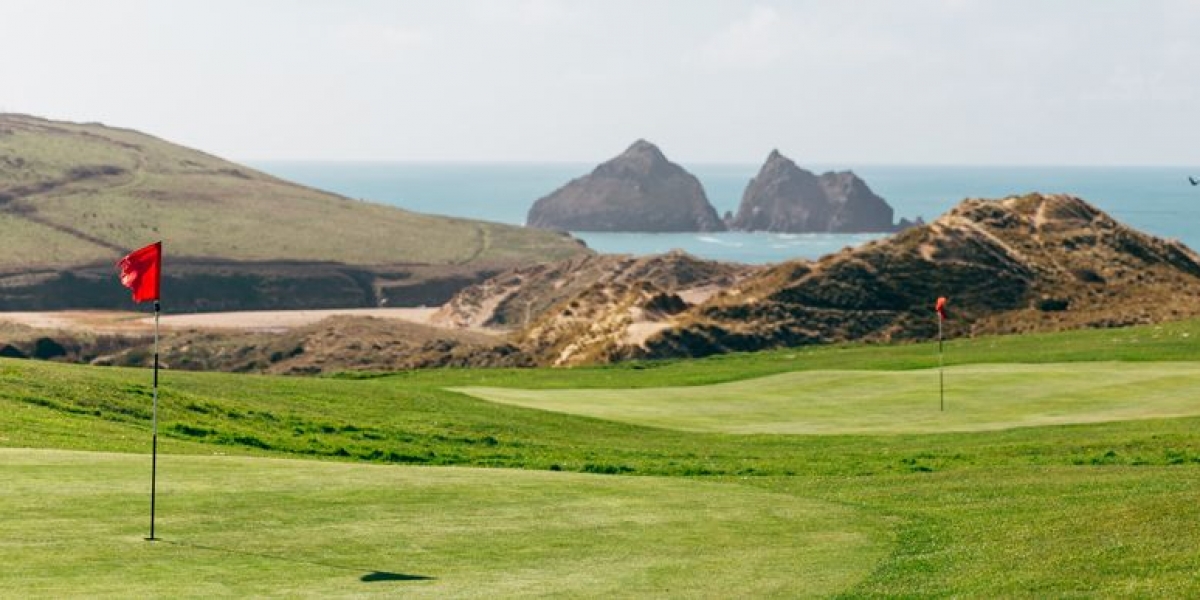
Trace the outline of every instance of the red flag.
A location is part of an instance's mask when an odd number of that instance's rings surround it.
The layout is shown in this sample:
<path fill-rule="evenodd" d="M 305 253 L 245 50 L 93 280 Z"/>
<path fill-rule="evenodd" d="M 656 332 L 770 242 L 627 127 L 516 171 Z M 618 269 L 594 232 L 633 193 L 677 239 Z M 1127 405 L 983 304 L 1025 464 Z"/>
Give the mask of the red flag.
<path fill-rule="evenodd" d="M 120 272 L 120 280 L 123 285 L 131 290 L 133 300 L 139 303 L 152 300 L 159 300 L 160 295 L 161 251 L 161 242 L 157 242 L 130 253 L 118 262 L 117 266 Z"/>
<path fill-rule="evenodd" d="M 944 320 L 946 316 L 945 311 L 947 300 L 945 297 L 939 297 L 936 302 L 935 306 L 935 310 L 938 314 L 940 319 Z"/>

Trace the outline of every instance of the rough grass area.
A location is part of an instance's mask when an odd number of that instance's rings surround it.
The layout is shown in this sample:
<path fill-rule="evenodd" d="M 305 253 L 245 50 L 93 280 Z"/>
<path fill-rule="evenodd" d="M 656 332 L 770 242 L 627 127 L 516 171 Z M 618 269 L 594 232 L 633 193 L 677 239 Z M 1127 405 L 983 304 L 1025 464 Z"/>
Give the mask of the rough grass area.
<path fill-rule="evenodd" d="M 839 597 L 1088 598 L 1188 598 L 1200 596 L 1200 552 L 1193 542 L 1200 534 L 1200 504 L 1194 500 L 1200 488 L 1200 470 L 1195 468 L 1130 467 L 1099 464 L 1075 467 L 985 468 L 907 476 L 824 479 L 793 478 L 740 480 L 770 489 L 843 502 L 862 509 L 898 516 L 893 531 L 897 541 L 890 555 L 879 563 L 868 579 L 842 592 Z"/>
<path fill-rule="evenodd" d="M 804 371 L 705 386 L 620 389 L 539 390 L 477 387 L 456 388 L 461 392 L 490 401 L 642 425 L 692 431 L 736 433 L 807 434 L 882 434 L 996 430 L 1012 428 L 1200 415 L 1196 392 L 1200 387 L 1200 367 L 1193 363 L 1110 363 L 1096 362 L 1029 365 L 978 365 L 954 367 L 945 371 L 947 402 L 942 399 L 938 370 L 872 371 Z"/>
<path fill-rule="evenodd" d="M 155 543 L 147 542 L 147 460 L 139 456 L 35 450 L 0 450 L 0 511 L 7 516 L 0 524 L 0 595 L 51 597 L 210 597 L 214 596 L 409 597 L 714 596 L 728 592 L 755 597 L 832 594 L 864 580 L 889 547 L 885 520 L 844 505 L 738 485 L 655 478 L 622 478 L 560 473 L 375 466 L 262 459 L 164 456 Z"/>

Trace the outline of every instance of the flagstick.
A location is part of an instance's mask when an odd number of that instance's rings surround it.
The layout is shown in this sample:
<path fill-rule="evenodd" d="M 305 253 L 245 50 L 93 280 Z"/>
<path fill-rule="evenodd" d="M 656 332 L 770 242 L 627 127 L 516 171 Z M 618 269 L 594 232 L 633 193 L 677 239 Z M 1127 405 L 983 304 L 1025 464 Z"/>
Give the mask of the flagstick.
<path fill-rule="evenodd" d="M 155 314 L 154 353 L 152 425 L 152 471 L 150 515 L 150 534 L 147 540 L 154 541 L 158 539 L 155 535 L 155 512 L 156 490 L 157 444 L 157 416 L 158 394 L 159 346 L 159 326 L 160 302 L 156 299 L 154 304 Z"/>
<path fill-rule="evenodd" d="M 940 411 L 944 411 L 944 369 L 943 346 L 943 319 L 939 313 L 938 323 L 939 339 L 939 382 L 940 404 Z"/>

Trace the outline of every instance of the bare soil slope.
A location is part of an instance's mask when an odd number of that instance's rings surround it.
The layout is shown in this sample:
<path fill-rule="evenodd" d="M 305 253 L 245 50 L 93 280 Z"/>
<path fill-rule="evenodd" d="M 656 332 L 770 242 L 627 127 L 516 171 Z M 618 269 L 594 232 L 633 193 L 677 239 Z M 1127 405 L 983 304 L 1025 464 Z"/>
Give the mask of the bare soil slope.
<path fill-rule="evenodd" d="M 616 355 L 595 356 L 595 352 L 624 351 L 619 347 L 627 343 L 635 344 L 665 327 L 670 318 L 753 272 L 756 267 L 698 259 L 679 251 L 666 254 L 640 258 L 618 255 L 595 256 L 510 271 L 462 291 L 433 316 L 431 322 L 440 326 L 505 328 L 513 332 L 513 340 L 540 363 L 562 365 L 617 359 Z"/>

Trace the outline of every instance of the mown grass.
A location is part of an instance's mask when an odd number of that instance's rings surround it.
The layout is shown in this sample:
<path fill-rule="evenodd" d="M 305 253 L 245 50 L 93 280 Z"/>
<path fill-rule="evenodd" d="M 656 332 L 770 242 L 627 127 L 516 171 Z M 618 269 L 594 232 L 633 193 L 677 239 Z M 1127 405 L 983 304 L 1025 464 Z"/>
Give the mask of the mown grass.
<path fill-rule="evenodd" d="M 795 371 L 814 377 L 835 369 L 841 379 L 925 376 L 936 363 L 936 345 L 916 344 L 804 349 L 709 359 L 568 370 L 444 370 L 371 377 L 306 379 L 168 372 L 163 374 L 160 448 L 169 455 L 214 453 L 298 457 L 337 462 L 468 466 L 580 472 L 580 480 L 647 481 L 641 492 L 652 499 L 657 482 L 702 479 L 736 487 L 751 486 L 802 500 L 851 508 L 868 530 L 883 522 L 884 548 L 853 581 L 843 580 L 833 593 L 848 596 L 1196 596 L 1200 553 L 1193 542 L 1200 537 L 1195 503 L 1200 465 L 1200 417 L 1164 417 L 967 432 L 902 432 L 806 435 L 732 434 L 653 427 L 487 402 L 449 391 L 447 387 L 478 386 L 565 390 L 619 387 L 652 396 L 656 388 L 741 382 L 752 395 L 751 379 Z M 9 360 L 0 362 L 0 446 L 148 452 L 149 372 L 142 370 L 103 369 Z M 1005 399 L 1020 400 L 1022 393 L 1056 402 L 1062 369 L 1079 373 L 1180 371 L 1179 405 L 1187 406 L 1188 363 L 1200 357 L 1194 342 L 1200 326 L 1196 321 L 1163 326 L 954 341 L 946 346 L 950 373 L 985 364 L 979 372 L 1019 373 L 1032 385 L 1008 390 Z M 803 595 L 809 573 L 791 572 L 779 595 Z M 1101 400 L 1121 410 L 1121 396 L 1141 411 L 1135 387 Z M 699 535 L 678 542 L 699 555 L 716 551 Z M 296 519 L 319 519 L 323 504 L 300 504 Z M 533 573 L 528 588 L 508 589 L 499 595 L 535 594 L 540 575 Z M 715 585 L 690 591 L 700 595 L 727 595 L 730 589 Z M 331 491 L 328 502 L 357 502 L 355 493 Z M 612 593 L 652 594 L 627 581 Z M 203 569 L 247 568 L 248 557 Z M 948 410 L 970 408 L 961 395 L 948 397 Z M 595 580 L 604 564 L 577 566 Z M 504 495 L 503 489 L 479 483 L 482 495 Z M 529 475 L 496 470 L 500 480 Z M 397 495 L 370 505 L 385 507 L 403 497 Z M 255 521 L 248 526 L 261 531 L 271 523 Z M 239 582 L 232 592 L 256 593 Z M 373 567 L 404 572 L 406 565 Z M 387 555 L 362 549 L 363 558 Z M 563 595 L 590 595 L 574 588 Z"/>
<path fill-rule="evenodd" d="M 629 388 L 702 385 L 743 380 L 779 373 L 814 370 L 872 370 L 897 371 L 935 368 L 938 364 L 937 344 L 932 343 L 903 343 L 899 344 L 851 344 L 795 348 L 763 352 L 719 355 L 699 360 L 673 360 L 630 362 L 608 366 L 566 369 L 514 370 L 420 371 L 390 375 L 415 382 L 451 385 L 513 387 L 536 389 Z M 976 364 L 1032 364 L 1113 361 L 1131 362 L 1200 360 L 1200 320 L 1187 320 L 1156 325 L 1109 329 L 1080 330 L 1054 333 L 996 336 L 948 340 L 944 345 L 944 364 L 948 366 Z"/>
<path fill-rule="evenodd" d="M 382 596 L 429 597 L 704 595 L 707 590 L 726 589 L 757 597 L 783 594 L 795 587 L 795 573 L 806 573 L 805 590 L 812 595 L 829 595 L 865 577 L 887 549 L 886 522 L 846 506 L 748 487 L 674 479 L 600 477 L 560 473 L 459 469 L 399 469 L 379 466 L 256 459 L 164 456 L 155 543 L 147 543 L 146 460 L 138 456 L 32 450 L 0 450 L 6 484 L 0 491 L 0 565 L 0 593 L 44 597 Z"/>
<path fill-rule="evenodd" d="M 703 386 L 614 389 L 547 390 L 488 387 L 466 387 L 454 389 L 488 401 L 654 427 L 707 432 L 797 434 L 881 434 L 1000 430 L 1023 427 L 1200 415 L 1195 393 L 1200 387 L 1200 367 L 1186 362 L 1092 363 L 970 365 L 938 370 L 875 371 L 828 370 L 795 372 Z M 949 409 L 941 387 L 949 397 Z"/>

